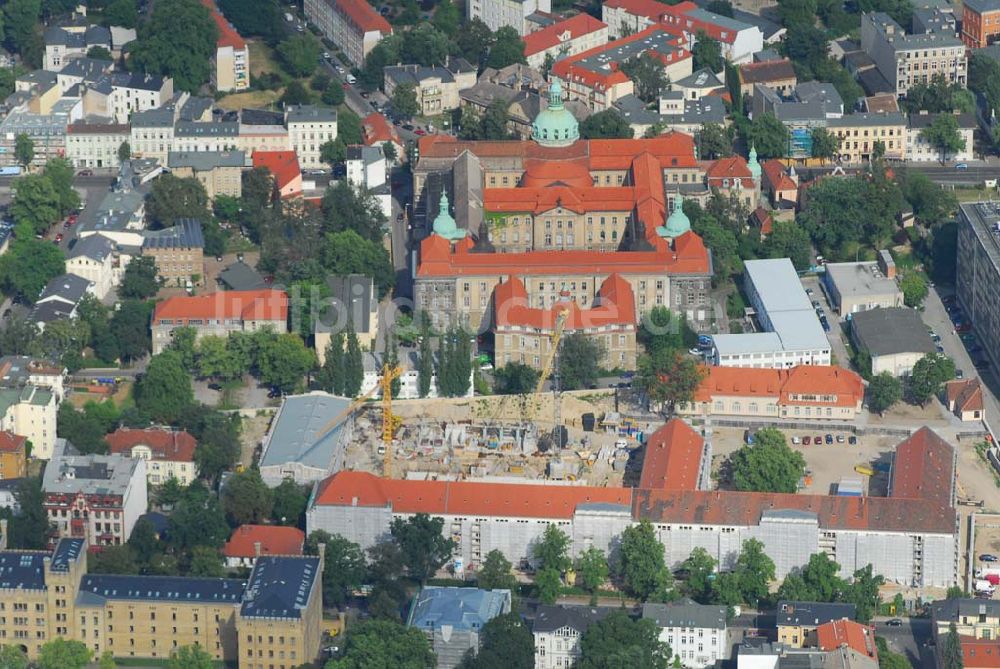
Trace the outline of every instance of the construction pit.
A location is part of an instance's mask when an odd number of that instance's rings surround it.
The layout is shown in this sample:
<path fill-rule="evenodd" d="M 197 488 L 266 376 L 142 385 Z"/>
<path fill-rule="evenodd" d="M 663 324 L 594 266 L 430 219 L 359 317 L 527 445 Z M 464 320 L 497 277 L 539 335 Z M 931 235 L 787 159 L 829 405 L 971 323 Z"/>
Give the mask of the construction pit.
<path fill-rule="evenodd" d="M 644 436 L 662 424 L 654 421 L 639 423 L 615 412 L 614 391 L 562 392 L 559 407 L 559 421 L 565 428 L 565 446 L 560 448 L 554 432 L 555 416 L 552 395 L 520 396 L 493 396 L 470 398 L 395 401 L 392 406 L 395 426 L 389 475 L 393 478 L 506 482 L 543 482 L 562 485 L 621 486 Z M 347 447 L 345 468 L 385 475 L 385 447 L 381 440 L 382 414 L 378 404 L 373 404 L 356 413 L 354 439 Z M 592 429 L 584 430 L 585 417 L 594 416 Z"/>

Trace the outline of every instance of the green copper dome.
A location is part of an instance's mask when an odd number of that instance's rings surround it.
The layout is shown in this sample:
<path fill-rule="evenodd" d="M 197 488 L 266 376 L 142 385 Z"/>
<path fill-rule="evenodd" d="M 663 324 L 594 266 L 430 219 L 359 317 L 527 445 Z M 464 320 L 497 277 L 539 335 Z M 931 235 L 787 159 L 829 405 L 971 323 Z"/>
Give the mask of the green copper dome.
<path fill-rule="evenodd" d="M 656 232 L 660 237 L 669 238 L 675 238 L 690 230 L 691 228 L 690 222 L 682 207 L 682 197 L 679 192 L 674 199 L 674 203 L 673 210 L 667 219 L 664 226 L 657 227 Z"/>
<path fill-rule="evenodd" d="M 458 228 L 456 222 L 449 212 L 449 202 L 446 192 L 442 191 L 439 207 L 439 212 L 433 223 L 433 232 L 451 241 L 456 241 L 462 239 L 467 235 L 467 231 Z"/>
<path fill-rule="evenodd" d="M 748 166 L 754 180 L 760 180 L 762 169 L 757 159 L 757 153 L 754 146 L 752 144 L 748 157 Z"/>
<path fill-rule="evenodd" d="M 557 147 L 572 145 L 579 137 L 579 125 L 573 114 L 563 107 L 561 83 L 557 80 L 552 83 L 549 92 L 549 101 L 546 109 L 541 111 L 535 119 L 532 126 L 532 137 L 539 145 Z"/>

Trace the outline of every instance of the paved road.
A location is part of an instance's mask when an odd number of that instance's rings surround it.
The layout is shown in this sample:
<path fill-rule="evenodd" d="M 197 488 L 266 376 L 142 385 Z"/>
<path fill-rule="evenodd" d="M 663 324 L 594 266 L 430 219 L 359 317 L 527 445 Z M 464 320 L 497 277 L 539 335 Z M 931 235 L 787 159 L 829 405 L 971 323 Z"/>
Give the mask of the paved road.
<path fill-rule="evenodd" d="M 896 627 L 885 624 L 888 619 L 883 618 L 875 620 L 876 635 L 885 638 L 890 649 L 894 651 L 905 655 L 913 667 L 934 667 L 935 663 L 933 649 L 925 644 L 930 640 L 932 627 L 929 618 L 903 618 L 903 625 Z"/>
<path fill-rule="evenodd" d="M 1000 164 L 993 161 L 973 161 L 968 163 L 968 169 L 960 170 L 955 168 L 954 163 L 950 163 L 943 166 L 936 162 L 931 163 L 923 162 L 906 162 L 907 169 L 924 173 L 932 180 L 937 183 L 958 186 L 964 185 L 969 186 L 981 185 L 986 179 L 1000 179 Z M 835 164 L 823 167 L 796 168 L 797 173 L 805 180 L 809 180 L 820 174 L 828 173 L 836 169 Z M 844 166 L 848 172 L 860 169 L 858 165 Z"/>

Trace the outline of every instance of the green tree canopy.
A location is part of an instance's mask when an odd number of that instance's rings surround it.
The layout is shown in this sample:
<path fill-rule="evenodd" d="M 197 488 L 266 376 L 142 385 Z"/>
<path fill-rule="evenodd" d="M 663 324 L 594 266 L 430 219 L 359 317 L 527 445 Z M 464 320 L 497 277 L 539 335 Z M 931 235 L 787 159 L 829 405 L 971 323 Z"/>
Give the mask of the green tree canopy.
<path fill-rule="evenodd" d="M 265 347 L 261 350 L 258 365 L 262 382 L 289 392 L 302 382 L 304 375 L 315 366 L 315 354 L 303 342 L 297 334 L 283 332 L 267 342 Z"/>
<path fill-rule="evenodd" d="M 957 118 L 953 114 L 943 113 L 936 116 L 931 124 L 920 130 L 919 137 L 940 152 L 940 163 L 944 164 L 951 155 L 958 153 L 965 148 L 965 141 L 959 129 Z"/>
<path fill-rule="evenodd" d="M 137 39 L 130 47 L 129 67 L 143 72 L 173 77 L 175 89 L 196 93 L 201 86 L 209 81 L 211 73 L 211 60 L 215 55 L 218 30 L 209 10 L 199 0 L 158 0 L 154 5 L 149 20 L 141 24 Z"/>
<path fill-rule="evenodd" d="M 913 270 L 907 270 L 900 279 L 900 288 L 903 293 L 905 306 L 915 308 L 921 306 L 929 293 L 929 290 L 926 279 L 919 273 Z"/>
<path fill-rule="evenodd" d="M 707 160 L 715 160 L 732 154 L 732 140 L 724 127 L 716 123 L 704 123 L 697 135 L 697 144 L 700 157 Z"/>
<path fill-rule="evenodd" d="M 651 103 L 657 100 L 661 90 L 663 90 L 669 82 L 666 76 L 663 64 L 653 53 L 646 52 L 620 63 L 620 70 L 630 78 L 634 85 L 635 95 L 641 100 L 647 103 Z"/>
<path fill-rule="evenodd" d="M 447 561 L 451 556 L 454 545 L 452 540 L 444 538 L 442 534 L 444 520 L 439 517 L 433 517 L 420 513 L 406 519 L 399 518 L 394 519 L 390 527 L 390 533 L 401 549 L 408 574 L 412 578 L 422 583 L 435 574 Z"/>
<path fill-rule="evenodd" d="M 226 19 L 230 21 L 242 36 L 259 36 L 272 43 L 279 38 L 282 33 L 282 19 L 276 2 L 261 2 L 257 0 L 220 0 L 218 4 Z"/>
<path fill-rule="evenodd" d="M 273 506 L 273 494 L 270 488 L 262 481 L 259 471 L 255 468 L 251 468 L 244 471 L 233 474 L 227 481 L 222 491 L 222 500 L 223 508 L 232 526 L 237 527 L 246 524 L 255 524 L 260 523 L 270 518 Z"/>
<path fill-rule="evenodd" d="M 522 394 L 534 391 L 539 375 L 539 371 L 528 365 L 516 362 L 511 362 L 496 370 L 494 376 L 494 392 L 501 394 Z"/>
<path fill-rule="evenodd" d="M 330 535 L 323 531 L 318 530 L 311 533 L 306 540 L 305 553 L 312 555 L 319 555 L 318 545 L 324 544 L 323 599 L 325 606 L 341 608 L 345 605 L 351 593 L 361 585 L 365 578 L 366 566 L 364 555 L 359 545 L 339 535 Z"/>
<path fill-rule="evenodd" d="M 150 256 L 142 256 L 129 262 L 124 273 L 118 292 L 120 298 L 144 300 L 155 296 L 159 289 L 158 274 L 154 258 Z"/>
<path fill-rule="evenodd" d="M 93 652 L 83 642 L 63 639 L 58 637 L 47 642 L 41 646 L 37 662 L 39 669 L 84 669 L 90 662 L 93 656 Z"/>
<path fill-rule="evenodd" d="M 391 98 L 391 103 L 393 111 L 402 117 L 409 118 L 420 114 L 420 109 L 417 98 L 415 86 L 412 84 L 399 84 L 393 91 Z"/>
<path fill-rule="evenodd" d="M 745 445 L 730 456 L 733 483 L 738 490 L 746 491 L 794 493 L 805 470 L 805 460 L 800 452 L 792 450 L 787 444 L 784 434 L 774 428 L 764 428 L 756 431 L 753 444 Z"/>
<path fill-rule="evenodd" d="M 516 63 L 527 63 L 524 53 L 525 47 L 524 41 L 513 27 L 507 26 L 502 26 L 494 33 L 492 45 L 489 49 L 489 54 L 487 60 L 487 65 L 493 68 L 500 69 Z"/>
<path fill-rule="evenodd" d="M 530 627 L 517 613 L 512 612 L 494 617 L 484 625 L 481 634 L 481 644 L 477 655 L 466 659 L 459 665 L 459 669 L 531 669 L 535 666 L 534 657 L 535 653 L 534 640 Z"/>
<path fill-rule="evenodd" d="M 605 352 L 599 340 L 585 335 L 579 331 L 562 337 L 559 346 L 559 367 L 558 378 L 561 390 L 571 390 L 589 387 L 595 384 L 600 374 L 601 362 L 604 358 Z"/>
<path fill-rule="evenodd" d="M 944 383 L 955 378 L 955 364 L 950 358 L 940 353 L 933 352 L 927 354 L 915 363 L 910 376 L 907 390 L 912 401 L 923 405 L 932 397 L 941 392 Z"/>
<path fill-rule="evenodd" d="M 180 178 L 170 174 L 164 174 L 154 182 L 147 205 L 147 211 L 154 226 L 162 228 L 173 226 L 180 218 L 192 218 L 205 223 L 209 217 L 209 202 L 204 186 L 195 178 Z"/>
<path fill-rule="evenodd" d="M 633 525 L 625 529 L 622 534 L 619 555 L 619 565 L 620 575 L 626 592 L 632 596 L 645 601 L 663 591 L 669 581 L 670 576 L 666 568 L 663 545 L 656 536 L 653 526 L 645 518 L 637 525 Z"/>
<path fill-rule="evenodd" d="M 899 401 L 902 397 L 902 384 L 900 380 L 888 371 L 884 371 L 872 378 L 868 387 L 868 405 L 870 410 L 881 415 Z"/>
<path fill-rule="evenodd" d="M 821 159 L 824 161 L 833 157 L 837 152 L 839 148 L 839 139 L 825 128 L 817 127 L 812 130 L 811 135 L 812 144 L 811 153 L 812 157 Z"/>
<path fill-rule="evenodd" d="M 169 542 L 173 547 L 184 550 L 190 550 L 198 546 L 207 546 L 220 549 L 229 538 L 230 530 L 225 518 L 225 513 L 217 496 L 206 488 L 202 483 L 196 481 L 186 488 L 181 499 L 176 505 L 169 518 Z"/>
<path fill-rule="evenodd" d="M 809 268 L 813 251 L 811 241 L 807 232 L 793 221 L 776 221 L 763 245 L 764 254 L 769 258 L 789 258 L 797 270 L 805 270 Z"/>
<path fill-rule="evenodd" d="M 65 259 L 61 250 L 56 246 L 44 240 L 37 240 L 30 236 L 20 236 L 12 242 L 8 251 L 0 259 L 0 284 L 8 295 L 19 295 L 30 304 L 34 302 L 51 279 L 65 273 Z"/>
<path fill-rule="evenodd" d="M 308 77 L 315 71 L 320 55 L 320 46 L 317 40 L 308 34 L 290 36 L 278 45 L 276 52 L 283 67 L 292 77 Z"/>
<path fill-rule="evenodd" d="M 406 669 L 425 669 L 436 664 L 436 659 L 427 636 L 421 630 L 385 620 L 368 620 L 360 623 L 348 632 L 343 657 L 327 662 L 325 669 L 371 669 L 375 667 Z"/>
<path fill-rule="evenodd" d="M 197 644 L 181 646 L 173 651 L 167 664 L 168 669 L 212 669 L 216 666 L 213 657 L 203 649 Z"/>
<path fill-rule="evenodd" d="M 291 478 L 286 478 L 278 486 L 273 489 L 273 497 L 272 520 L 276 523 L 285 525 L 296 526 L 302 525 L 308 501 L 308 488 L 304 488 Z"/>
<path fill-rule="evenodd" d="M 184 369 L 182 360 L 176 352 L 168 350 L 152 357 L 145 375 L 137 385 L 136 405 L 155 419 L 170 423 L 175 422 L 192 403 L 194 398 L 191 383 L 191 378 Z"/>
<path fill-rule="evenodd" d="M 502 589 L 509 589 L 516 592 L 517 582 L 511 570 L 512 566 L 501 551 L 494 549 L 487 554 L 477 574 L 477 584 L 479 588 L 491 590 Z"/>
<path fill-rule="evenodd" d="M 692 47 L 693 67 L 696 70 L 703 68 L 709 68 L 712 72 L 717 73 L 723 71 L 725 62 L 720 43 L 707 34 L 704 30 L 699 30 L 696 35 L 694 47 Z"/>
<path fill-rule="evenodd" d="M 569 556 L 569 551 L 571 543 L 570 538 L 554 524 L 548 524 L 542 536 L 532 547 L 532 557 L 540 569 L 552 569 L 558 572 L 564 572 L 571 566 L 572 562 Z"/>
<path fill-rule="evenodd" d="M 608 669 L 612 667 L 629 667 L 629 669 L 666 669 L 671 655 L 670 647 L 659 640 L 659 629 L 651 619 L 643 618 L 636 620 L 632 618 L 623 610 L 615 610 L 588 628 L 580 640 L 581 657 L 577 665 L 580 669 Z"/>
<path fill-rule="evenodd" d="M 0 648 L 0 668 L 5 669 L 28 669 L 29 663 L 27 656 L 18 645 L 5 645 Z"/>
<path fill-rule="evenodd" d="M 638 386 L 645 390 L 650 400 L 663 406 L 665 411 L 669 411 L 678 403 L 691 401 L 705 374 L 705 370 L 699 364 L 696 358 L 681 352 L 676 349 L 660 348 L 640 356 L 638 362 Z"/>
<path fill-rule="evenodd" d="M 583 139 L 627 138 L 629 139 L 634 136 L 634 132 L 630 125 L 617 109 L 612 108 L 594 114 L 586 118 L 580 125 L 580 134 Z"/>
<path fill-rule="evenodd" d="M 696 547 L 681 567 L 688 572 L 685 584 L 685 588 L 689 596 L 696 601 L 703 604 L 709 603 L 712 595 L 712 584 L 718 563 L 704 548 Z"/>
<path fill-rule="evenodd" d="M 33 140 L 25 133 L 19 133 L 15 138 L 14 157 L 21 166 L 26 168 L 33 161 L 35 153 Z"/>
<path fill-rule="evenodd" d="M 755 116 L 750 126 L 747 143 L 754 147 L 761 159 L 770 158 L 778 158 L 787 156 L 789 152 L 789 142 L 790 136 L 787 127 L 771 113 L 764 113 Z"/>

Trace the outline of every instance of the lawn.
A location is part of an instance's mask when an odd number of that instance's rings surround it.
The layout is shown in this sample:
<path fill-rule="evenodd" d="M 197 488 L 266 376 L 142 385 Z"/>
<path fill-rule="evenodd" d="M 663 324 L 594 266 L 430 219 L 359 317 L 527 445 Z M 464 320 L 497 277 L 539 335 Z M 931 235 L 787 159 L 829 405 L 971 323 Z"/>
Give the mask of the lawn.
<path fill-rule="evenodd" d="M 262 41 L 252 39 L 247 41 L 250 53 L 250 65 L 251 77 L 257 76 L 264 73 L 281 71 L 277 63 L 272 49 Z"/>
<path fill-rule="evenodd" d="M 232 110 L 237 110 L 245 108 L 267 108 L 281 97 L 282 91 L 265 90 L 267 91 L 254 91 L 230 94 L 218 100 L 217 105 L 223 109 Z"/>

